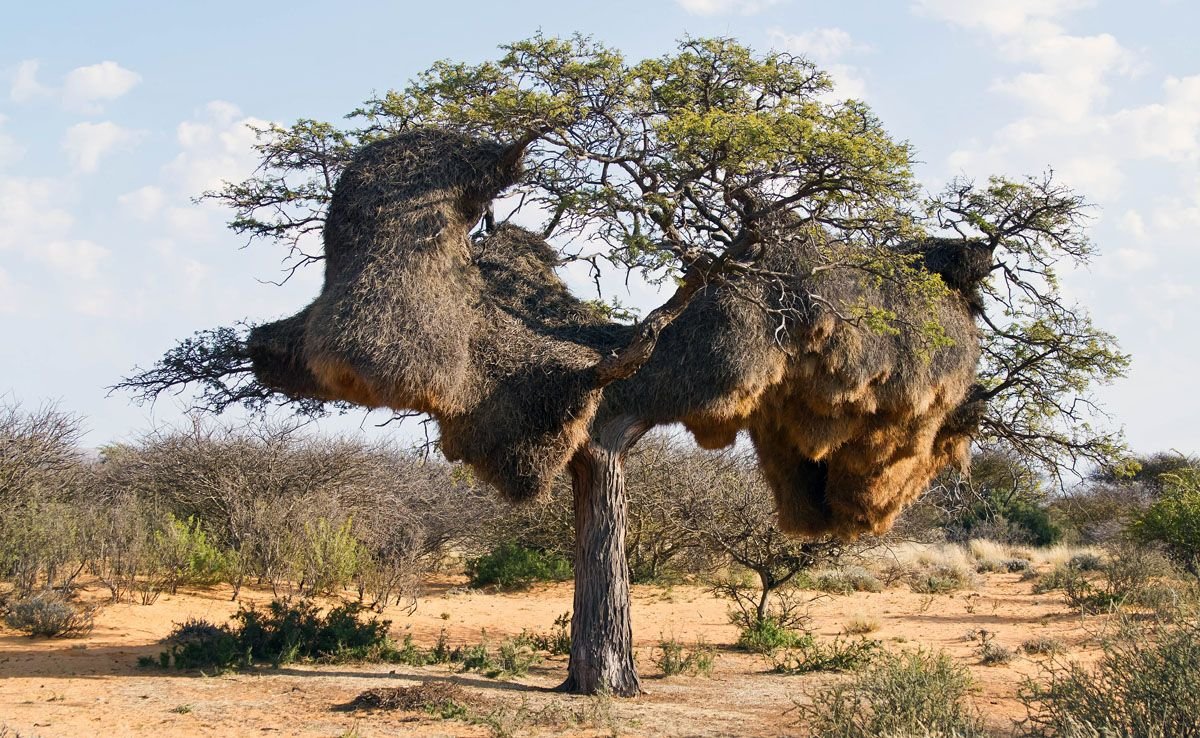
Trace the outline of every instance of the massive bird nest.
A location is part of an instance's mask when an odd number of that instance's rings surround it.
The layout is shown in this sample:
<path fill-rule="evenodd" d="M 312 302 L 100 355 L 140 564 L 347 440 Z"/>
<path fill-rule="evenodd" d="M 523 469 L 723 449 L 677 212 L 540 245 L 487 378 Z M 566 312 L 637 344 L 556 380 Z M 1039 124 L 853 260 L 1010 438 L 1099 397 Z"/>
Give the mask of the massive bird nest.
<path fill-rule="evenodd" d="M 259 381 L 292 396 L 422 411 L 438 419 L 445 455 L 465 462 L 512 500 L 541 496 L 594 429 L 619 417 L 650 425 L 681 421 L 705 447 L 722 447 L 747 430 L 776 497 L 783 527 L 800 533 L 852 535 L 884 529 L 940 468 L 964 456 L 980 410 L 968 398 L 978 356 L 976 286 L 990 265 L 990 255 L 959 241 L 933 241 L 909 246 L 924 267 L 942 275 L 951 291 L 932 306 L 899 288 L 854 269 L 813 270 L 836 246 L 798 232 L 782 220 L 768 230 L 756 268 L 709 284 L 663 332 L 649 361 L 634 376 L 599 389 L 595 369 L 600 357 L 628 343 L 633 329 L 608 322 L 570 293 L 555 272 L 556 253 L 541 237 L 507 224 L 476 240 L 469 234 L 491 201 L 520 177 L 520 150 L 443 131 L 417 130 L 363 147 L 337 183 L 325 228 L 326 272 L 322 294 L 296 316 L 256 328 L 249 343 Z M 853 324 L 830 305 L 871 304 L 903 316 L 937 320 L 952 343 L 930 349 L 919 330 L 878 331 Z"/>

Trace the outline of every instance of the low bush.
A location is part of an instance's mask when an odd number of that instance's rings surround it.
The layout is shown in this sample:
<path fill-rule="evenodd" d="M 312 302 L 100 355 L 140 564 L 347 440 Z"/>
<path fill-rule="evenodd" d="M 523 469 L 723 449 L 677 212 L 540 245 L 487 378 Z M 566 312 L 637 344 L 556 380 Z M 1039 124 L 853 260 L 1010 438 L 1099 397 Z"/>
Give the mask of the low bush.
<path fill-rule="evenodd" d="M 276 666 L 303 660 L 318 660 L 335 662 L 365 660 L 396 661 L 405 657 L 387 637 L 388 622 L 372 617 L 364 622 L 360 617 L 364 609 L 355 603 L 336 607 L 322 615 L 316 605 L 307 601 L 273 600 L 263 612 L 254 608 L 240 610 L 233 616 L 234 626 L 219 626 L 200 620 L 191 620 L 179 625 L 164 641 L 169 647 L 160 656 L 161 665 L 183 669 L 208 668 L 225 669 L 265 662 Z"/>
<path fill-rule="evenodd" d="M 1185 568 L 1194 575 L 1200 575 L 1200 468 L 1188 467 L 1161 476 L 1162 492 L 1158 499 L 1130 526 L 1130 531 L 1139 541 L 1163 545 L 1177 564 Z"/>
<path fill-rule="evenodd" d="M 477 588 L 493 584 L 501 588 L 523 587 L 539 581 L 565 581 L 572 577 L 571 563 L 560 555 L 525 547 L 515 543 L 505 543 L 479 558 L 470 559 L 467 563 L 467 572 L 471 579 L 470 585 Z"/>
<path fill-rule="evenodd" d="M 9 611 L 5 616 L 5 623 L 10 627 L 35 637 L 81 637 L 91 632 L 94 626 L 94 609 L 76 606 L 57 591 L 46 590 L 19 599 L 10 605 Z"/>
<path fill-rule="evenodd" d="M 830 671 L 851 671 L 864 667 L 880 653 L 881 645 L 879 641 L 862 638 L 850 639 L 836 637 L 831 641 L 822 644 L 810 633 L 804 633 L 794 645 L 777 653 L 773 658 L 773 670 L 778 673 L 787 674 L 799 674 Z"/>
<path fill-rule="evenodd" d="M 679 675 L 702 676 L 711 676 L 715 660 L 715 649 L 702 641 L 698 641 L 689 649 L 674 639 L 675 638 L 659 640 L 657 655 L 653 656 L 653 663 L 667 676 Z"/>
<path fill-rule="evenodd" d="M 775 617 L 768 617 L 748 623 L 740 622 L 734 617 L 734 622 L 740 629 L 736 647 L 749 652 L 764 654 L 771 654 L 779 650 L 792 647 L 799 643 L 804 634 L 794 629 L 784 626 Z"/>
<path fill-rule="evenodd" d="M 880 624 L 877 620 L 869 618 L 855 618 L 846 623 L 843 627 L 843 632 L 849 635 L 865 635 L 876 631 L 880 628 Z"/>
<path fill-rule="evenodd" d="M 1062 641 L 1054 638 L 1042 636 L 1026 640 L 1022 645 L 1021 650 L 1028 655 L 1055 655 L 1065 650 Z"/>
<path fill-rule="evenodd" d="M 924 594 L 943 594 L 976 587 L 978 583 L 972 572 L 962 567 L 947 565 L 935 565 L 926 569 L 911 573 L 909 577 L 910 587 L 914 593 Z"/>
<path fill-rule="evenodd" d="M 850 681 L 831 684 L 809 695 L 811 704 L 797 702 L 798 724 L 814 736 L 845 738 L 875 738 L 879 736 L 953 736 L 957 738 L 986 738 L 981 720 L 966 698 L 972 684 L 968 669 L 955 665 L 948 655 L 917 651 L 894 655 L 884 654 Z"/>
<path fill-rule="evenodd" d="M 1045 684 L 1027 681 L 1019 694 L 1029 713 L 1026 723 L 1029 736 L 1118 736 L 1126 738 L 1198 738 L 1200 726 L 1195 717 L 1200 713 L 1200 622 L 1170 623 L 1161 620 L 1147 628 L 1126 621 L 1116 636 L 1104 642 L 1104 656 L 1092 669 L 1076 663 L 1050 663 Z"/>
<path fill-rule="evenodd" d="M 811 588 L 821 591 L 836 594 L 846 595 L 858 592 L 880 592 L 883 588 L 882 583 L 870 572 L 859 566 L 848 566 L 840 569 L 826 570 L 815 572 L 810 576 Z"/>
<path fill-rule="evenodd" d="M 486 640 L 474 645 L 456 649 L 451 653 L 450 660 L 461 664 L 462 670 L 479 672 L 490 678 L 504 679 L 525 676 L 533 666 L 541 662 L 542 658 L 526 638 L 520 636 L 501 642 L 494 650 L 490 648 Z"/>
<path fill-rule="evenodd" d="M 986 666 L 1004 665 L 1009 663 L 1015 658 L 1016 654 L 1014 650 L 995 642 L 995 633 L 983 628 L 968 632 L 968 640 L 976 641 L 976 650 L 982 664 Z"/>
<path fill-rule="evenodd" d="M 550 655 L 565 655 L 570 653 L 571 641 L 570 627 L 571 613 L 564 613 L 555 619 L 552 630 L 546 633 L 530 633 L 526 632 L 522 634 L 535 649 L 546 652 Z"/>

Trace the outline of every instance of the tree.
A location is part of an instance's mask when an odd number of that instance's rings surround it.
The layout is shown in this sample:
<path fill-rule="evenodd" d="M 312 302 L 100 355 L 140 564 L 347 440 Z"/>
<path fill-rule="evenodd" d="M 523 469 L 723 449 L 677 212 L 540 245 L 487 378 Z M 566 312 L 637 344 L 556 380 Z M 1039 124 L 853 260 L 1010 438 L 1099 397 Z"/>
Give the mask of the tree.
<path fill-rule="evenodd" d="M 947 197 L 925 201 L 912 179 L 910 147 L 892 139 L 861 101 L 828 102 L 829 78 L 804 59 L 779 52 L 760 56 L 728 39 L 686 39 L 673 54 L 636 63 L 586 38 L 537 38 L 508 45 L 500 60 L 473 65 L 441 61 L 403 90 L 369 101 L 351 116 L 363 125 L 347 130 L 312 120 L 260 130 L 261 167 L 252 179 L 206 195 L 234 208 L 234 231 L 285 244 L 289 270 L 325 261 L 327 287 L 307 311 L 281 322 L 201 332 L 122 385 L 147 398 L 199 384 L 203 407 L 293 405 L 317 413 L 332 401 L 430 412 L 440 423 L 442 447 L 515 499 L 545 494 L 555 473 L 568 465 L 573 481 L 577 567 L 573 642 L 567 689 L 634 694 L 641 688 L 633 666 L 625 553 L 625 454 L 652 426 L 681 421 L 704 446 L 723 447 L 748 429 L 787 531 L 850 535 L 884 528 L 940 467 L 962 456 L 987 401 L 1015 416 L 987 427 L 1026 444 L 1057 429 L 1022 402 L 1004 403 L 1029 387 L 1018 378 L 1035 369 L 1059 380 L 1039 396 L 1053 405 L 1097 375 L 1092 362 L 1116 353 L 1076 350 L 1081 342 L 1109 348 L 1109 339 L 1078 320 L 1048 359 L 1024 333 L 1064 325 L 1050 266 L 1063 254 L 1079 256 L 1079 199 L 1051 184 L 996 184 L 983 192 L 961 184 Z M 551 236 L 561 243 L 557 257 L 609 263 L 676 287 L 668 299 L 632 326 L 614 324 L 567 292 L 555 275 Z M 984 307 L 977 283 L 999 267 L 1027 297 L 1012 303 L 1014 324 L 992 333 L 1033 355 L 1000 365 L 970 397 L 979 340 L 970 315 Z M 408 341 L 400 358 L 369 342 L 372 321 L 333 325 L 371 312 L 386 314 L 395 342 Z M 494 200 L 505 191 L 519 210 L 543 215 L 540 233 L 525 232 L 495 217 Z M 433 270 L 452 280 L 416 295 L 402 286 Z M 371 284 L 388 286 L 389 294 L 350 300 L 370 269 Z M 434 263 L 397 243 L 416 237 L 444 262 Z M 385 170 L 402 179 L 383 192 L 369 187 Z M 441 365 L 411 366 L 417 354 L 450 357 Z M 428 168 L 440 189 L 416 176 L 412 166 Z M 483 390 L 453 395 L 465 382 Z"/>

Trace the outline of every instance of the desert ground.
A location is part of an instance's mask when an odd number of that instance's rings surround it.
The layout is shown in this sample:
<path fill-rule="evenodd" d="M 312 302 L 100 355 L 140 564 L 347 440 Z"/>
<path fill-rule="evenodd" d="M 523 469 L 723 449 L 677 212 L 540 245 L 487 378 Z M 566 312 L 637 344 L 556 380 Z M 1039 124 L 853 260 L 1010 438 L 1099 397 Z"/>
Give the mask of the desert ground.
<path fill-rule="evenodd" d="M 193 617 L 222 623 L 238 608 L 225 588 L 182 590 L 149 606 L 125 603 L 102 606 L 90 636 L 68 640 L 34 639 L 0 627 L 0 728 L 21 736 L 388 736 L 590 735 L 735 736 L 804 735 L 793 708 L 817 686 L 846 676 L 825 673 L 796 676 L 774 674 L 765 657 L 733 650 L 738 631 L 728 620 L 729 605 L 697 585 L 633 587 L 634 633 L 645 695 L 632 699 L 562 695 L 550 690 L 566 677 L 566 656 L 547 657 L 524 677 L 504 682 L 444 665 L 421 667 L 380 664 L 305 665 L 254 669 L 216 675 L 137 665 L 139 656 L 156 657 L 173 625 Z M 1025 710 L 1015 695 L 1024 677 L 1037 675 L 1047 657 L 1020 654 L 1008 665 L 984 666 L 968 633 L 983 628 L 995 634 L 995 643 L 1017 649 L 1026 640 L 1042 636 L 1062 641 L 1066 657 L 1089 662 L 1097 654 L 1095 636 L 1103 621 L 1070 612 L 1058 592 L 1035 596 L 1017 573 L 981 574 L 978 589 L 942 595 L 918 595 L 902 584 L 878 592 L 839 596 L 810 593 L 811 629 L 820 637 L 838 636 L 850 620 L 866 618 L 878 622 L 874 637 L 888 650 L 923 648 L 946 651 L 973 672 L 975 705 L 996 735 L 1008 735 Z M 428 583 L 413 614 L 392 608 L 384 612 L 397 642 L 409 634 L 417 645 L 431 648 L 444 628 L 451 645 L 550 630 L 555 618 L 571 609 L 571 584 L 542 584 L 517 592 L 476 591 L 464 587 L 465 578 L 444 576 Z M 422 712 L 346 709 L 346 705 L 366 689 L 416 685 L 434 678 L 458 684 L 478 704 L 475 719 L 447 719 Z M 663 676 L 653 663 L 658 643 L 666 637 L 687 644 L 702 640 L 718 649 L 712 676 Z M 242 603 L 270 601 L 271 591 L 243 590 Z M 101 600 L 99 587 L 83 595 Z"/>

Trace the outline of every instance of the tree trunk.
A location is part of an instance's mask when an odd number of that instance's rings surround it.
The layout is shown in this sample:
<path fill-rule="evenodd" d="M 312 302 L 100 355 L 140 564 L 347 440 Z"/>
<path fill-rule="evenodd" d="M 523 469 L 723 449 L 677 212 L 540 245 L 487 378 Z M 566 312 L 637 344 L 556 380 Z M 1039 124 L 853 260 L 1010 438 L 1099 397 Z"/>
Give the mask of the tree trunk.
<path fill-rule="evenodd" d="M 573 484 L 576 546 L 574 602 L 571 625 L 571 648 L 567 679 L 559 690 L 590 695 L 604 690 L 620 696 L 636 696 L 642 691 L 634 662 L 630 610 L 630 575 L 625 553 L 625 537 L 627 522 L 627 501 L 623 465 L 625 453 L 646 429 L 629 419 L 617 419 L 595 432 L 590 443 L 575 454 L 570 466 Z"/>

